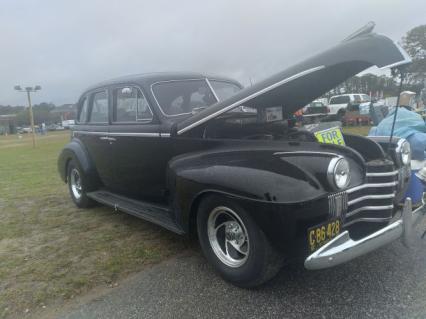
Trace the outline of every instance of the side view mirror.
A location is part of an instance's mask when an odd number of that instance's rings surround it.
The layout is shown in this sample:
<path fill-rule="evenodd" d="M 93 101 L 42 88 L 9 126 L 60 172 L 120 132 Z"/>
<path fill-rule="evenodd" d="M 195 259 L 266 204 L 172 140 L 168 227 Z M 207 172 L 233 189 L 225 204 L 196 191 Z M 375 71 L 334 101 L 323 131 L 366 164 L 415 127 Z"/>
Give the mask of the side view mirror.
<path fill-rule="evenodd" d="M 132 89 L 128 87 L 124 88 L 121 91 L 122 96 L 129 97 L 132 95 Z"/>

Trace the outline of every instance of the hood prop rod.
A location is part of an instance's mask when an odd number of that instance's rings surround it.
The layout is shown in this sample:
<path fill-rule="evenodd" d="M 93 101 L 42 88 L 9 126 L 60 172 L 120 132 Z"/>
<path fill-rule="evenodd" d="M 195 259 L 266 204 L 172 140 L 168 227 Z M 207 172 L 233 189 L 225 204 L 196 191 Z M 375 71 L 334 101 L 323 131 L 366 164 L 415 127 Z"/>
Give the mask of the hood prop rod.
<path fill-rule="evenodd" d="M 404 73 L 402 69 L 403 68 L 398 68 L 400 75 L 400 81 L 398 91 L 397 102 L 395 108 L 394 117 L 393 119 L 391 132 L 389 142 L 388 151 L 388 155 L 390 155 L 390 150 L 394 133 L 395 125 L 397 117 L 397 114 L 400 102 L 400 96 L 402 91 L 402 87 L 404 78 Z"/>

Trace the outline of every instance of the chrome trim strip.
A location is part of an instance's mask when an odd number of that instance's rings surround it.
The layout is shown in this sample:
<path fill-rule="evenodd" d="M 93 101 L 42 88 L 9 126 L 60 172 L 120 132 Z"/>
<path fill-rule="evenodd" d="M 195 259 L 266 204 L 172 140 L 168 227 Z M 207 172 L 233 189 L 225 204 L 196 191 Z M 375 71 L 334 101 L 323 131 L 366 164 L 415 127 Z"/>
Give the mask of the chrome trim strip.
<path fill-rule="evenodd" d="M 109 132 L 93 131 L 73 131 L 73 136 L 74 134 L 91 135 L 105 135 L 105 137 L 108 133 Z"/>
<path fill-rule="evenodd" d="M 234 108 L 249 100 L 269 91 L 281 85 L 306 75 L 325 68 L 323 64 L 322 66 L 315 67 L 301 72 L 290 77 L 282 80 L 267 87 L 248 96 L 238 101 L 203 118 L 198 121 L 191 124 L 183 128 L 177 132 L 178 135 L 183 133 L 213 118 Z"/>
<path fill-rule="evenodd" d="M 348 192 L 349 194 L 354 192 L 365 188 L 376 187 L 389 187 L 396 186 L 398 185 L 398 181 L 393 181 L 395 182 L 381 183 L 368 183 L 357 186 L 346 190 L 347 194 Z"/>
<path fill-rule="evenodd" d="M 393 176 L 398 175 L 399 171 L 400 170 L 394 170 L 396 171 L 388 172 L 371 173 L 367 173 L 366 176 L 369 177 L 380 177 Z"/>
<path fill-rule="evenodd" d="M 160 133 L 125 133 L 115 132 L 111 132 L 107 134 L 110 136 L 116 136 L 133 137 L 160 137 Z"/>
<path fill-rule="evenodd" d="M 347 213 L 346 216 L 346 217 L 350 217 L 356 214 L 361 211 L 373 211 L 382 210 L 393 209 L 394 207 L 393 203 L 392 205 L 376 206 L 367 206 L 361 207 Z"/>
<path fill-rule="evenodd" d="M 298 155 L 325 155 L 329 156 L 342 157 L 341 155 L 335 153 L 327 152 L 309 151 L 298 151 L 288 152 L 282 151 L 284 152 L 276 152 L 272 154 L 275 155 L 287 155 L 291 154 Z"/>
<path fill-rule="evenodd" d="M 219 103 L 220 100 L 213 88 L 208 78 L 205 79 L 214 96 Z"/>
<path fill-rule="evenodd" d="M 362 218 L 356 219 L 344 224 L 345 227 L 349 226 L 358 222 L 376 222 L 374 223 L 386 222 L 390 221 L 392 218 L 392 216 L 388 217 L 380 218 Z"/>
<path fill-rule="evenodd" d="M 110 132 L 106 132 L 88 131 L 73 131 L 73 136 L 76 132 L 77 134 L 90 135 L 96 135 L 111 136 L 115 136 L 134 137 L 161 137 L 161 133 L 134 133 L 128 132 L 130 133 Z"/>
<path fill-rule="evenodd" d="M 368 195 L 357 198 L 352 200 L 348 202 L 348 206 L 352 205 L 365 200 L 370 199 L 390 199 L 395 197 L 395 193 L 391 193 L 393 194 L 375 195 Z"/>

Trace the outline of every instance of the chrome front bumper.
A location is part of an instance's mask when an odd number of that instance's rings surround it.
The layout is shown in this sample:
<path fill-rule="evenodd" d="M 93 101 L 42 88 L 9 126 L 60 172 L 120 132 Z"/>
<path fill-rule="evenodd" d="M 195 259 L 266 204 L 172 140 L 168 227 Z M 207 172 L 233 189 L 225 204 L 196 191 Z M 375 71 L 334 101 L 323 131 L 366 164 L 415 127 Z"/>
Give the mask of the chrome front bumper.
<path fill-rule="evenodd" d="M 376 232 L 361 239 L 355 241 L 350 238 L 348 231 L 345 231 L 306 258 L 304 264 L 307 269 L 312 270 L 328 268 L 338 265 L 370 252 L 395 240 L 401 238 L 404 245 L 410 247 L 414 239 L 414 229 L 417 224 L 425 214 L 425 205 L 424 203 L 413 211 L 412 208 L 411 198 L 406 198 L 402 211 L 401 218 Z"/>

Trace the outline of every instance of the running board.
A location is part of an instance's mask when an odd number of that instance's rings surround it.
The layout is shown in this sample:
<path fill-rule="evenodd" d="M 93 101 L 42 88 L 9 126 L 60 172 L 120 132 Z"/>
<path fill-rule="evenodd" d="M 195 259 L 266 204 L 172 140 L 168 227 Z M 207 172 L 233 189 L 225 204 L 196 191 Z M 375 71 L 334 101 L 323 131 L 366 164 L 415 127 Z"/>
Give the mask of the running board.
<path fill-rule="evenodd" d="M 183 234 L 185 233 L 181 227 L 172 219 L 172 212 L 169 207 L 131 199 L 105 190 L 100 190 L 88 193 L 87 194 L 88 197 L 102 204 L 112 207 L 116 209 L 161 226 L 178 234 Z"/>

